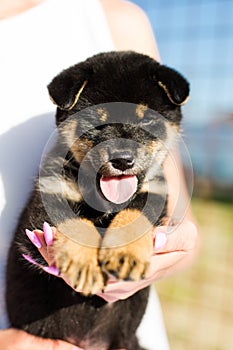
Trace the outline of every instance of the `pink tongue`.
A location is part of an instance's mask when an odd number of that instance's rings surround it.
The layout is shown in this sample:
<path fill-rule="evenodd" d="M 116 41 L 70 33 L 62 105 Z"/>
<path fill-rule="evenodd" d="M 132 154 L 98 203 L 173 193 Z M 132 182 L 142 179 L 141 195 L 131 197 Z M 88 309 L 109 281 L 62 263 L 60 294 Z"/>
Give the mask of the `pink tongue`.
<path fill-rule="evenodd" d="M 136 192 L 137 188 L 137 177 L 135 176 L 126 176 L 112 177 L 108 177 L 102 176 L 100 180 L 100 185 L 102 192 L 106 198 L 108 200 L 114 203 L 119 204 L 123 203 L 126 201 Z"/>

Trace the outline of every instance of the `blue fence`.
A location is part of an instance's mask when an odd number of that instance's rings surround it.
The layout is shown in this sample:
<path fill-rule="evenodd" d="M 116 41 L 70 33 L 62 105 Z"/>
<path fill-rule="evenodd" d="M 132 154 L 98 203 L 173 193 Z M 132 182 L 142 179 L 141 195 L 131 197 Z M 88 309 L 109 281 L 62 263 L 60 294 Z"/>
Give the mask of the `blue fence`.
<path fill-rule="evenodd" d="M 186 141 L 192 158 L 195 173 L 201 177 L 205 177 L 216 184 L 224 184 L 231 187 L 233 183 L 233 120 L 232 116 L 233 110 L 233 0 L 135 0 L 134 2 L 143 8 L 150 19 L 157 40 L 163 63 L 171 66 L 179 70 L 187 77 L 191 84 L 191 98 L 184 110 L 185 116 L 183 126 Z"/>

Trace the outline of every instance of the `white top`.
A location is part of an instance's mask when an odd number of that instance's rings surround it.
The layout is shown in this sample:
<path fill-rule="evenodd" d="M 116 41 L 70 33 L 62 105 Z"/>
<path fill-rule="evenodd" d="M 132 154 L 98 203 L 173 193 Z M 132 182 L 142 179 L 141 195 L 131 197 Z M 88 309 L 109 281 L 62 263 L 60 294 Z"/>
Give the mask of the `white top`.
<path fill-rule="evenodd" d="M 43 148 L 49 136 L 55 125 L 55 120 L 54 116 L 55 108 L 48 96 L 47 87 L 52 78 L 62 70 L 99 52 L 114 50 L 114 48 L 104 14 L 98 0 L 48 0 L 35 7 L 14 17 L 0 21 L 0 98 L 1 102 L 0 113 L 0 246 L 0 329 L 7 325 L 4 315 L 4 296 L 3 291 L 5 267 L 7 252 L 17 220 L 33 184 L 33 177 L 37 172 Z"/>

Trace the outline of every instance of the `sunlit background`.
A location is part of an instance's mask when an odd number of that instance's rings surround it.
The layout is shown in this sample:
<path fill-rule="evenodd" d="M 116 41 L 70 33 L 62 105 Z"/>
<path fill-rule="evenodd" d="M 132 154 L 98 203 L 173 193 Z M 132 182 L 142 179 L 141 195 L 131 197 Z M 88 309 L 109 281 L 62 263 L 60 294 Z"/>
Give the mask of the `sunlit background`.
<path fill-rule="evenodd" d="M 233 212 L 232 208 L 233 194 L 233 0 L 135 0 L 134 2 L 143 8 L 150 19 L 158 44 L 163 63 L 172 67 L 183 73 L 191 83 L 191 98 L 183 110 L 184 114 L 183 130 L 185 142 L 191 156 L 195 178 L 192 206 L 202 235 L 202 246 L 200 254 L 195 264 L 187 271 L 163 281 L 157 282 L 156 286 L 160 296 L 170 343 L 172 350 L 233 350 Z M 185 169 L 188 182 L 189 178 L 189 169 Z"/>

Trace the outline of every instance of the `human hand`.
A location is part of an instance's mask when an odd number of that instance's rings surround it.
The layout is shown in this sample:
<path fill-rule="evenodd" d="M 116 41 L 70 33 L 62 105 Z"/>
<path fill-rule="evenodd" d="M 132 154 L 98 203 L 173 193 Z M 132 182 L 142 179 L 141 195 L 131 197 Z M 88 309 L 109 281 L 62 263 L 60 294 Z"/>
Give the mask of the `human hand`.
<path fill-rule="evenodd" d="M 113 302 L 121 299 L 125 299 L 142 289 L 148 286 L 153 282 L 169 275 L 187 266 L 194 257 L 198 240 L 197 229 L 193 222 L 186 220 L 175 226 L 165 226 L 157 227 L 154 234 L 154 251 L 151 257 L 149 273 L 148 273 L 146 278 L 140 281 L 119 281 L 112 277 L 111 276 L 104 291 L 96 294 L 109 302 Z M 32 232 L 27 230 L 27 234 L 31 241 L 36 245 L 42 255 L 49 265 L 48 267 L 42 267 L 45 271 L 58 276 L 59 272 L 53 264 L 53 259 L 49 255 L 49 247 L 52 243 L 55 232 L 55 229 L 50 227 L 46 222 L 43 228 L 44 232 L 36 230 Z M 23 256 L 28 260 L 33 263 L 37 264 L 27 256 Z M 69 284 L 64 275 L 61 277 Z"/>
<path fill-rule="evenodd" d="M 197 250 L 198 238 L 197 229 L 193 222 L 186 220 L 185 221 L 176 226 L 163 226 L 156 228 L 154 235 L 154 251 L 151 257 L 150 264 L 150 268 L 146 278 L 140 281 L 117 281 L 113 278 L 110 279 L 104 293 L 99 293 L 97 294 L 109 302 L 113 302 L 120 299 L 126 299 L 138 291 L 150 285 L 155 281 L 168 276 L 188 266 L 192 260 L 193 260 Z"/>
<path fill-rule="evenodd" d="M 82 349 L 73 345 L 60 340 L 45 339 L 34 336 L 27 333 L 23 331 L 11 328 L 13 329 L 0 330 L 0 349 L 7 350 L 82 350 Z"/>

